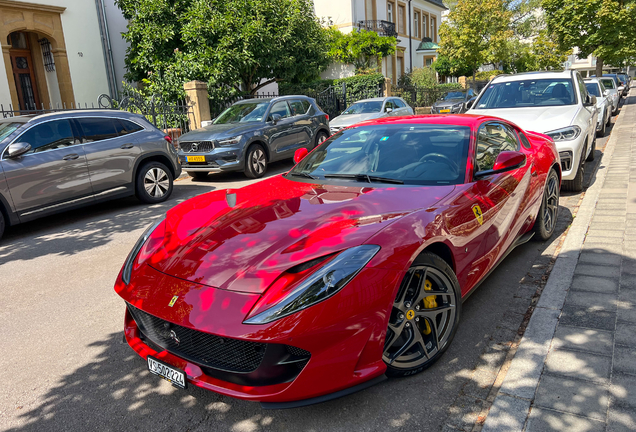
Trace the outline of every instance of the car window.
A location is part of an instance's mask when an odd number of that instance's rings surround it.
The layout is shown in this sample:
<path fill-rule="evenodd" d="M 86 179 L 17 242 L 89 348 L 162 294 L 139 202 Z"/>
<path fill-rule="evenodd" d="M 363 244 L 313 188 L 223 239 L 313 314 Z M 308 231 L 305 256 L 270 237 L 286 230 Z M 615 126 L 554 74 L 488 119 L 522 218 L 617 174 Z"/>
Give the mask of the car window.
<path fill-rule="evenodd" d="M 143 129 L 141 126 L 133 122 L 126 120 L 122 119 L 118 119 L 121 124 L 122 128 L 119 128 L 120 135 L 123 135 L 139 131 Z"/>
<path fill-rule="evenodd" d="M 518 135 L 520 139 L 521 143 L 526 149 L 530 149 L 531 147 L 531 145 L 529 141 L 525 135 L 523 133 L 519 132 Z"/>
<path fill-rule="evenodd" d="M 466 99 L 469 99 L 473 97 L 474 95 L 475 97 L 475 91 L 474 93 L 473 89 L 468 89 Z"/>
<path fill-rule="evenodd" d="M 26 124 L 24 123 L 12 122 L 8 122 L 6 123 L 0 123 L 0 142 L 22 126 Z"/>
<path fill-rule="evenodd" d="M 119 122 L 115 121 L 119 119 L 107 118 L 78 118 L 77 120 L 81 127 L 83 134 L 83 143 L 89 143 L 114 138 L 118 136 L 120 127 Z"/>
<path fill-rule="evenodd" d="M 36 153 L 71 146 L 80 142 L 75 137 L 69 120 L 57 120 L 39 124 L 29 129 L 14 142 L 25 142 L 31 144 L 31 149 L 28 153 Z"/>
<path fill-rule="evenodd" d="M 402 181 L 406 184 L 422 185 L 431 184 L 463 184 L 471 133 L 469 127 L 464 126 L 425 124 L 388 124 L 368 125 L 342 130 L 327 140 L 306 157 L 290 172 L 291 178 L 296 174 L 308 174 L 322 180 L 334 175 L 354 176 L 340 181 L 354 181 L 358 176 L 377 176 Z"/>
<path fill-rule="evenodd" d="M 303 105 L 304 112 L 307 113 L 309 110 L 311 106 L 311 103 L 310 105 L 309 101 L 303 99 L 301 102 Z"/>
<path fill-rule="evenodd" d="M 599 97 L 601 96 L 601 93 L 599 89 L 599 85 L 595 82 L 586 82 L 585 84 L 586 90 L 587 88 L 588 93 L 594 96 Z"/>
<path fill-rule="evenodd" d="M 385 113 L 388 108 L 393 109 L 395 109 L 395 105 L 394 105 L 392 100 L 387 100 L 385 106 Z"/>
<path fill-rule="evenodd" d="M 276 103 L 272 106 L 272 107 L 270 111 L 269 116 L 271 118 L 273 114 L 277 114 L 281 116 L 281 118 L 291 117 L 291 112 L 289 107 L 286 101 L 281 101 Z"/>
<path fill-rule="evenodd" d="M 602 84 L 608 89 L 615 89 L 614 81 L 611 79 L 601 79 Z"/>
<path fill-rule="evenodd" d="M 293 100 L 288 104 L 290 104 L 293 116 L 302 115 L 306 114 L 307 109 L 305 109 L 301 101 L 299 100 Z"/>
<path fill-rule="evenodd" d="M 342 114 L 345 115 L 354 114 L 377 113 L 381 111 L 382 107 L 382 101 L 366 101 L 364 102 L 359 102 L 355 103 L 345 110 Z"/>
<path fill-rule="evenodd" d="M 496 82 L 489 85 L 481 96 L 475 109 L 518 108 L 540 106 L 549 106 L 572 105 L 576 103 L 572 80 L 564 78 L 553 78 L 551 79 L 531 79 L 519 81 L 503 82 Z"/>
<path fill-rule="evenodd" d="M 405 103 L 402 100 L 398 99 L 393 99 L 394 103 L 398 108 L 402 108 L 406 107 Z"/>
<path fill-rule="evenodd" d="M 479 128 L 477 143 L 476 164 L 477 171 L 483 171 L 493 169 L 495 161 L 500 152 L 505 151 L 519 151 L 519 143 L 513 131 L 506 126 L 500 123 L 486 123 Z"/>

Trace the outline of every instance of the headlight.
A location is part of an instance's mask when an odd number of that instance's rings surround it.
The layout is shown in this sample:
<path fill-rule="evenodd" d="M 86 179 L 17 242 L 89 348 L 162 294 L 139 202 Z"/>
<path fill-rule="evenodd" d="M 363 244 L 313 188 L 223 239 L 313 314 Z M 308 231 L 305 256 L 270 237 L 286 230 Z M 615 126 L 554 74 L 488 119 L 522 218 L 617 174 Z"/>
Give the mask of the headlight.
<path fill-rule="evenodd" d="M 309 276 L 281 300 L 271 307 L 244 321 L 245 324 L 266 324 L 304 309 L 332 296 L 342 289 L 373 257 L 381 248 L 376 245 L 363 245 L 343 251 L 332 260 Z"/>
<path fill-rule="evenodd" d="M 580 135 L 581 131 L 580 127 L 575 125 L 566 128 L 560 129 L 554 131 L 546 132 L 546 135 L 550 136 L 554 141 L 567 141 L 576 139 Z"/>
<path fill-rule="evenodd" d="M 242 137 L 241 135 L 233 137 L 226 139 L 216 141 L 219 145 L 224 146 L 235 145 L 239 143 Z"/>
<path fill-rule="evenodd" d="M 452 109 L 458 109 L 462 107 L 462 103 L 456 103 L 458 104 L 454 104 L 452 107 Z"/>
<path fill-rule="evenodd" d="M 146 243 L 157 227 L 165 221 L 165 217 L 160 219 L 148 227 L 137 241 L 128 256 L 125 262 L 122 274 L 122 279 L 125 284 L 127 284 L 130 282 L 130 278 L 134 263 L 142 248 Z M 163 239 L 163 234 L 161 234 L 161 239 Z"/>

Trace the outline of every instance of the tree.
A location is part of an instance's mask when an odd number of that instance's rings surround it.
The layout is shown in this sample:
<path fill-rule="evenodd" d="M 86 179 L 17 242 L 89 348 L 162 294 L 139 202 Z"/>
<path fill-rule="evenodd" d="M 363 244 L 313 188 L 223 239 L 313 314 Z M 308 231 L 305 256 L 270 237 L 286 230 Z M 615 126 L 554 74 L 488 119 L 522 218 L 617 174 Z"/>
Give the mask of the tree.
<path fill-rule="evenodd" d="M 514 38 L 508 42 L 508 53 L 507 60 L 503 62 L 503 67 L 504 71 L 518 73 L 530 71 L 563 69 L 563 63 L 567 60 L 567 56 L 571 54 L 572 50 L 563 51 L 548 33 L 546 30 L 541 30 L 534 38 L 532 42 L 519 40 Z"/>
<path fill-rule="evenodd" d="M 138 81 L 142 80 L 152 89 L 171 99 L 183 96 L 183 82 L 194 79 L 207 81 L 212 96 L 226 97 L 242 93 L 254 93 L 268 83 L 282 81 L 297 81 L 315 78 L 330 62 L 327 52 L 328 33 L 314 15 L 311 0 L 116 0 L 129 22 L 128 30 L 123 36 L 131 44 L 126 57 L 127 79 Z"/>
<path fill-rule="evenodd" d="M 448 20 L 440 26 L 440 44 L 439 54 L 447 57 L 451 61 L 462 62 L 473 74 L 482 64 L 495 63 L 505 58 L 506 48 L 506 41 L 512 37 L 513 33 L 509 25 L 513 14 L 509 7 L 509 0 L 459 0 L 448 16 Z"/>
<path fill-rule="evenodd" d="M 545 18 L 548 29 L 556 37 L 556 41 L 561 48 L 566 49 L 578 47 L 578 56 L 583 59 L 591 54 L 597 57 L 596 75 L 601 76 L 604 63 L 620 65 L 626 60 L 636 56 L 636 0 L 543 0 L 542 5 L 545 11 Z"/>
<path fill-rule="evenodd" d="M 430 67 L 441 76 L 467 76 L 472 75 L 474 71 L 471 66 L 464 63 L 459 59 L 455 59 L 451 60 L 447 56 L 439 55 Z"/>
<path fill-rule="evenodd" d="M 329 29 L 329 56 L 332 60 L 348 64 L 353 64 L 356 69 L 356 73 L 365 72 L 371 69 L 379 69 L 381 63 L 381 59 L 394 54 L 396 50 L 397 42 L 396 37 L 379 36 L 376 32 L 368 31 L 363 29 L 344 34 L 334 26 Z"/>

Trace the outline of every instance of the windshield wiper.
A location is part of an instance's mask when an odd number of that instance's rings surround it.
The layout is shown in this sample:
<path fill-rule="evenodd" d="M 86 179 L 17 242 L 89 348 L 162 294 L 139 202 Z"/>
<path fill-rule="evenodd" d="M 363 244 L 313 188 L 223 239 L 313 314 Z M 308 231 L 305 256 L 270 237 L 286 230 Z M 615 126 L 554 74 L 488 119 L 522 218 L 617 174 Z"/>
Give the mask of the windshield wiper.
<path fill-rule="evenodd" d="M 359 173 L 361 174 L 327 174 L 323 176 L 326 178 L 347 178 L 354 179 L 360 181 L 366 181 L 370 183 L 374 181 L 386 183 L 401 184 L 405 183 L 401 180 L 390 178 L 375 176 L 370 176 L 367 174 Z"/>
<path fill-rule="evenodd" d="M 295 176 L 308 178 L 313 179 L 318 179 L 319 177 L 303 172 L 292 172 L 294 173 L 290 173 L 290 175 Z"/>

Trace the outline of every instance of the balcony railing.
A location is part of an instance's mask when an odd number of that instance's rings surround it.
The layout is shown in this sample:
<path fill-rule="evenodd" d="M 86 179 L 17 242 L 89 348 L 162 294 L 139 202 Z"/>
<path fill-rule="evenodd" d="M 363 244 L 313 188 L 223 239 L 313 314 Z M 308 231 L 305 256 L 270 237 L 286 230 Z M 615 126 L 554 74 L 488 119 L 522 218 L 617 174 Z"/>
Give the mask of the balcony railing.
<path fill-rule="evenodd" d="M 357 28 L 375 32 L 380 36 L 390 36 L 397 37 L 398 35 L 396 30 L 395 23 L 383 20 L 365 20 L 357 22 Z"/>

